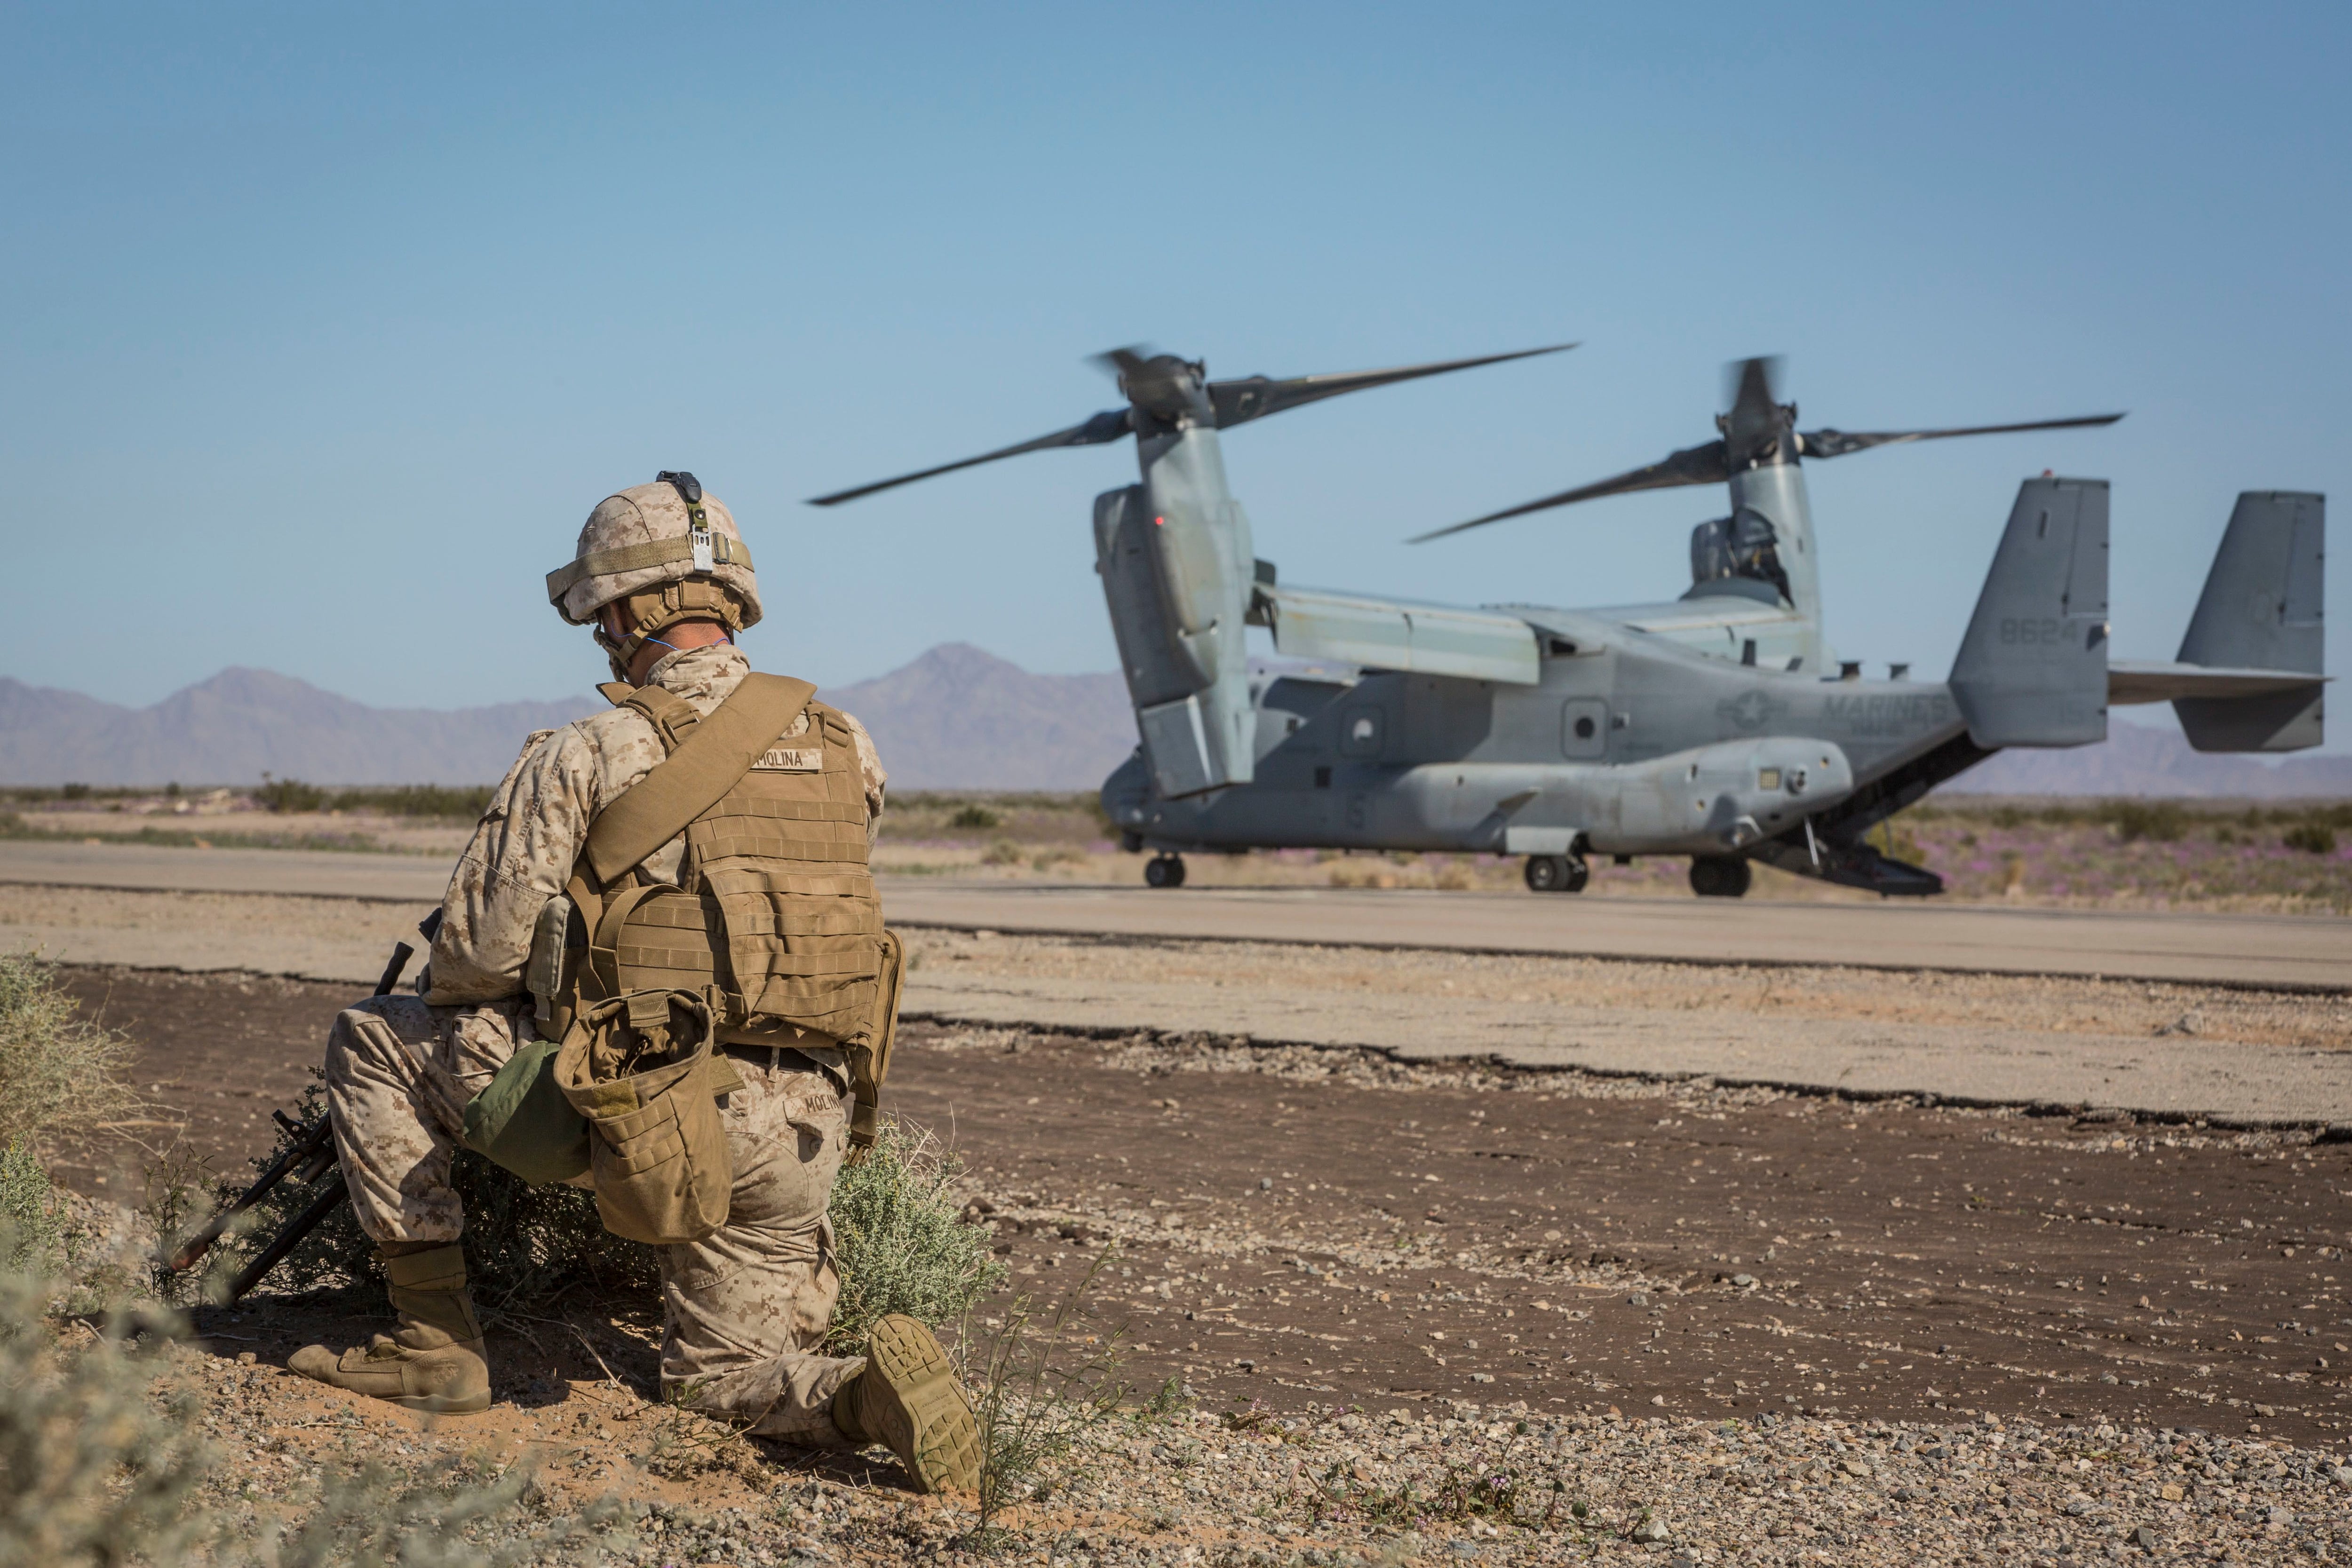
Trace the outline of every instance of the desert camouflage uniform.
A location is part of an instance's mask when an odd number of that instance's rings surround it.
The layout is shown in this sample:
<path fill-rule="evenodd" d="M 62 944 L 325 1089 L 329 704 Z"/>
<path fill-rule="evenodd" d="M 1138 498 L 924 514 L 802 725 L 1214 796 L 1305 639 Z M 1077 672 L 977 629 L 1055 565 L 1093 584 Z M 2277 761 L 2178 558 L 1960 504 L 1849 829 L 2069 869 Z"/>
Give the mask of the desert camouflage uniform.
<path fill-rule="evenodd" d="M 339 1150 L 361 1225 L 377 1243 L 450 1243 L 462 1231 L 462 1204 L 448 1184 L 466 1104 L 532 1035 L 521 981 L 535 921 L 545 901 L 563 889 L 594 815 L 665 757 L 654 727 L 634 709 L 616 708 L 530 738 L 462 855 L 446 897 L 424 997 L 375 998 L 341 1014 L 330 1036 L 325 1072 Z M 838 1287 L 826 1207 L 846 1142 L 849 1103 L 841 1053 L 812 1034 L 804 1056 L 768 1052 L 733 1063 L 746 1086 L 723 1109 L 735 1176 L 728 1224 L 705 1241 L 660 1249 L 667 1322 L 660 1372 L 665 1392 L 762 1435 L 824 1446 L 840 1441 L 827 1413 L 832 1395 L 863 1363 L 811 1354 L 828 1327 Z M 750 669 L 738 649 L 723 644 L 670 654 L 652 667 L 647 679 L 709 714 Z M 873 831 L 879 822 L 886 777 L 865 730 L 850 719 Z M 682 834 L 643 862 L 658 880 L 676 880 L 686 851 Z"/>

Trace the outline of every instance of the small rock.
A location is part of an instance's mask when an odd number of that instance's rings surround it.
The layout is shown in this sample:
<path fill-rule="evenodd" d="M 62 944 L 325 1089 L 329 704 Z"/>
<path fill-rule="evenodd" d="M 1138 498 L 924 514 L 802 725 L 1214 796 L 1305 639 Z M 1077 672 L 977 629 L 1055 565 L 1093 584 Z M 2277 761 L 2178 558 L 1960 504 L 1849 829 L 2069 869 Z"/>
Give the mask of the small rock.
<path fill-rule="evenodd" d="M 1661 1519 L 1653 1516 L 1645 1519 L 1632 1531 L 1631 1539 L 1643 1543 L 1664 1542 L 1669 1540 L 1669 1531 Z"/>
<path fill-rule="evenodd" d="M 255 1352 L 240 1352 L 236 1358 L 237 1364 L 244 1366 L 252 1366 L 257 1364 L 257 1357 Z"/>
<path fill-rule="evenodd" d="M 2140 1526 L 2133 1532 L 2132 1541 L 2145 1552 L 2152 1553 L 2158 1549 L 2158 1540 L 2156 1532 L 2151 1527 Z"/>
<path fill-rule="evenodd" d="M 1759 1281 L 1754 1275 L 1740 1273 L 1733 1276 L 1730 1281 L 1735 1288 L 1742 1290 L 1750 1290 L 1758 1287 Z"/>

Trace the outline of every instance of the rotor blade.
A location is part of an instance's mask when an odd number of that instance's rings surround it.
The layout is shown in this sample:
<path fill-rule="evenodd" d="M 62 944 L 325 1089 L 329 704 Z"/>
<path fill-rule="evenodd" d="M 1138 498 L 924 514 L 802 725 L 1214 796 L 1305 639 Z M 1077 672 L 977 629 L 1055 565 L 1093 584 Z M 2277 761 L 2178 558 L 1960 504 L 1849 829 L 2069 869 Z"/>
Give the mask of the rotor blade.
<path fill-rule="evenodd" d="M 898 486 L 1029 452 L 1065 447 L 1096 444 L 1119 439 L 1130 432 L 1129 408 L 1100 412 L 1080 425 L 982 455 L 810 499 L 809 505 L 827 507 L 852 500 Z"/>
<path fill-rule="evenodd" d="M 1413 537 L 1406 542 L 1419 543 L 1522 515 L 1612 495 L 1659 488 L 1726 482 L 1730 478 L 1724 441 L 1719 440 L 1673 453 L 1662 461 L 1600 481 L 1489 515 Z"/>
<path fill-rule="evenodd" d="M 1526 350 L 1390 369 L 1277 379 L 1258 376 L 1210 382 L 1207 389 L 1215 414 L 1215 426 L 1220 430 L 1322 399 L 1414 379 L 1562 351 L 1580 345 L 1570 342 Z"/>
<path fill-rule="evenodd" d="M 2123 413 L 1990 426 L 1873 433 L 1846 433 L 1830 427 L 1800 434 L 1803 457 L 1830 458 L 1884 445 L 1951 437 L 2112 424 L 2126 416 Z"/>

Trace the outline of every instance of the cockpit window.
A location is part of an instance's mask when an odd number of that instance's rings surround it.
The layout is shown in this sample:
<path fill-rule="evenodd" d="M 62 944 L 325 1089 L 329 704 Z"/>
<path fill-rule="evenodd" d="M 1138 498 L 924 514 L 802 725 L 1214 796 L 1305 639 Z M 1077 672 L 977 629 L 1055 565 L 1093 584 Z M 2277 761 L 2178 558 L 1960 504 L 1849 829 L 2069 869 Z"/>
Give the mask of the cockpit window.
<path fill-rule="evenodd" d="M 1730 578 L 1769 585 L 1784 601 L 1793 601 L 1787 574 L 1777 555 L 1777 533 L 1766 517 L 1750 507 L 1742 507 L 1731 517 L 1712 520 L 1695 527 L 1691 538 L 1691 570 L 1695 588 Z"/>

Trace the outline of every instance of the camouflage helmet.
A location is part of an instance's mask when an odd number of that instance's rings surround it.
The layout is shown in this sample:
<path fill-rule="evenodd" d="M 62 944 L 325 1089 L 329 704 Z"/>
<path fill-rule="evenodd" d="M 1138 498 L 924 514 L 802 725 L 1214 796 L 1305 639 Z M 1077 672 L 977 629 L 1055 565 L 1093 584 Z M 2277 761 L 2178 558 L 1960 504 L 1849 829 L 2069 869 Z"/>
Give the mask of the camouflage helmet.
<path fill-rule="evenodd" d="M 608 651 L 619 679 L 648 638 L 683 619 L 716 619 L 736 632 L 760 621 L 761 612 L 751 559 L 728 507 L 703 490 L 691 474 L 664 472 L 656 481 L 609 496 L 594 508 L 579 534 L 574 561 L 547 576 L 549 599 L 568 623 L 596 625 L 596 639 Z M 616 601 L 626 602 L 632 631 L 622 640 L 610 639 L 598 622 L 601 610 Z"/>

